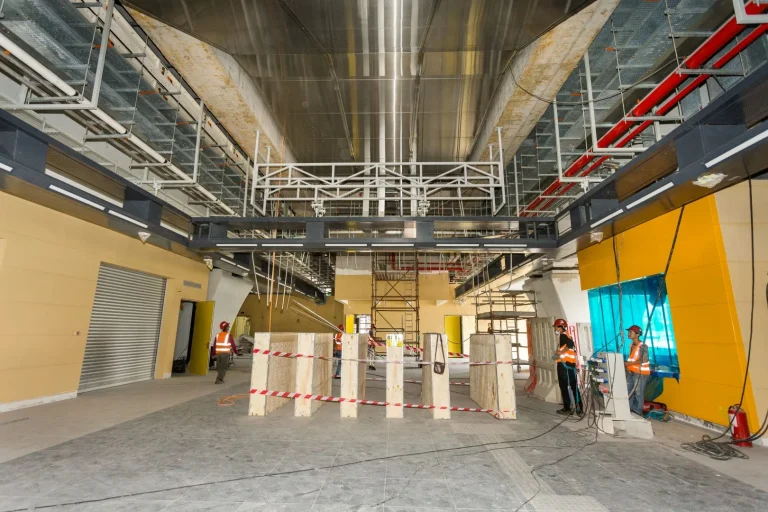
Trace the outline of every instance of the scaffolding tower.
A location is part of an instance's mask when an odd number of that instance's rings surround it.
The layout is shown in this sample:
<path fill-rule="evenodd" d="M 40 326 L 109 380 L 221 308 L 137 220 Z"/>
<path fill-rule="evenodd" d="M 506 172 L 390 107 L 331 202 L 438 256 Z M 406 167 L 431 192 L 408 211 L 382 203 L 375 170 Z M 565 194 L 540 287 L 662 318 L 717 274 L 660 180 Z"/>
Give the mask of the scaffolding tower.
<path fill-rule="evenodd" d="M 403 333 L 405 346 L 418 350 L 420 344 L 419 311 L 419 268 L 417 252 L 407 253 L 372 253 L 372 268 L 371 319 L 376 328 L 377 336 L 383 338 L 389 333 Z M 417 350 L 409 351 L 406 347 L 406 355 L 418 354 Z"/>
<path fill-rule="evenodd" d="M 509 334 L 511 339 L 513 359 L 517 364 L 519 372 L 522 366 L 528 366 L 528 343 L 527 320 L 536 317 L 536 307 L 535 292 L 519 291 L 500 291 L 490 289 L 475 295 L 476 315 L 476 333 Z"/>

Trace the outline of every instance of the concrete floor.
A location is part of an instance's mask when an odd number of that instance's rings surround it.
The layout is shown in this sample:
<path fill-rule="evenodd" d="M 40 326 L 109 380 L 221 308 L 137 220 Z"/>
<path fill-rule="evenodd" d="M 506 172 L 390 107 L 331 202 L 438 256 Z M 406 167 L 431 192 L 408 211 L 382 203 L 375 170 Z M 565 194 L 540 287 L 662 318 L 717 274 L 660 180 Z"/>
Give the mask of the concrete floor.
<path fill-rule="evenodd" d="M 767 449 L 749 450 L 750 460 L 715 461 L 679 450 L 679 441 L 699 437 L 703 431 L 682 424 L 654 424 L 658 436 L 651 442 L 598 437 L 581 423 L 567 422 L 546 433 L 563 418 L 553 414 L 556 407 L 518 394 L 518 420 L 502 422 L 480 413 L 455 413 L 451 421 L 431 421 L 428 411 L 406 410 L 403 420 L 387 420 L 381 407 L 363 407 L 357 420 L 340 420 L 336 404 L 324 404 L 313 418 L 293 418 L 290 404 L 265 418 L 247 417 L 247 399 L 225 408 L 215 403 L 220 396 L 247 392 L 247 371 L 229 372 L 226 386 L 213 386 L 212 379 L 186 377 L 143 383 L 89 393 L 77 399 L 0 415 L 0 491 L 0 511 L 25 510 L 35 507 L 46 510 L 209 511 L 364 511 L 516 510 L 535 495 L 521 510 L 550 511 L 680 511 L 765 510 L 768 502 Z M 472 405 L 466 388 L 455 387 L 453 405 Z M 368 382 L 368 398 L 384 399 L 383 382 Z M 419 385 L 406 384 L 406 401 L 420 402 Z M 405 378 L 418 378 L 416 370 L 408 370 Z M 548 465 L 572 453 L 567 459 Z"/>

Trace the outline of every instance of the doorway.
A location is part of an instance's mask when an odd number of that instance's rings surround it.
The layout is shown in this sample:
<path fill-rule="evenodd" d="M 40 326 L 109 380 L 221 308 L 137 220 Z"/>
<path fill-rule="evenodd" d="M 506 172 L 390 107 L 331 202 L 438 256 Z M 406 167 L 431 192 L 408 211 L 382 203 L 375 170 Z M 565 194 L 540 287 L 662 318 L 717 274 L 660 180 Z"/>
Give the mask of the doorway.
<path fill-rule="evenodd" d="M 192 343 L 193 328 L 195 311 L 195 303 L 191 301 L 182 301 L 180 307 L 174 352 L 172 374 L 175 375 L 186 373 L 190 358 Z"/>
<path fill-rule="evenodd" d="M 458 353 L 462 353 L 462 341 L 461 316 L 455 315 L 446 315 L 444 318 L 444 330 L 447 338 L 448 348 L 448 352 Z"/>

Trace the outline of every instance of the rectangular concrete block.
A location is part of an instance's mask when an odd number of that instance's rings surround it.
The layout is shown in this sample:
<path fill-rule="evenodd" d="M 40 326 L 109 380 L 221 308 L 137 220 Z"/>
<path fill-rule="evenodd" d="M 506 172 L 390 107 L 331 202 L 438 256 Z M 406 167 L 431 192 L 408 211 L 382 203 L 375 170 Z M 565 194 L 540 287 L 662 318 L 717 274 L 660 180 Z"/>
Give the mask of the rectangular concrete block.
<path fill-rule="evenodd" d="M 470 366 L 470 396 L 480 407 L 497 411 L 497 419 L 516 419 L 516 408 L 515 389 L 512 364 L 492 364 L 488 365 Z M 509 335 L 476 334 L 471 336 L 471 347 L 470 358 L 472 362 L 499 361 L 512 361 L 512 355 L 511 339 Z"/>
<path fill-rule="evenodd" d="M 404 355 L 403 343 L 401 339 L 387 339 L 386 348 L 386 352 L 388 364 L 386 370 L 386 401 L 390 404 L 386 406 L 386 418 L 403 418 L 403 409 L 404 385 L 403 381 L 404 367 L 399 362 L 403 361 L 403 353 Z"/>
<path fill-rule="evenodd" d="M 425 404 L 451 407 L 450 395 L 449 374 L 450 366 L 446 365 L 443 375 L 434 373 L 434 365 L 424 365 L 422 369 L 422 396 Z M 434 362 L 435 360 L 447 362 L 448 356 L 447 335 L 435 333 L 425 333 L 423 339 L 424 351 L 423 356 L 424 362 Z M 432 409 L 431 414 L 433 419 L 451 419 L 451 410 Z M 443 343 L 438 343 L 441 335 Z"/>

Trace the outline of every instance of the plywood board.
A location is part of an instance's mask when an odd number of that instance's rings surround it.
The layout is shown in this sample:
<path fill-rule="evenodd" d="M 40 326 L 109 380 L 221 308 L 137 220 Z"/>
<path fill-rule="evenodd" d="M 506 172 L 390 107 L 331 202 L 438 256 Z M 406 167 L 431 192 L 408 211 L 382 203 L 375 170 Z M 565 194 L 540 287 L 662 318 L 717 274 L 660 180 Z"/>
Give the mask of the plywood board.
<path fill-rule="evenodd" d="M 422 397 L 425 404 L 450 407 L 450 391 L 449 382 L 450 378 L 449 373 L 450 366 L 446 365 L 443 375 L 435 374 L 433 365 L 426 365 L 422 367 Z M 447 355 L 448 347 L 446 342 L 447 337 L 442 335 L 443 340 L 442 347 L 442 356 L 435 350 L 440 348 L 439 338 L 440 334 L 432 333 L 425 333 L 423 339 L 424 348 L 423 357 L 424 361 L 428 362 L 441 361 L 448 361 Z M 451 415 L 451 410 L 446 410 L 432 409 L 431 414 L 433 419 L 450 419 Z"/>
<path fill-rule="evenodd" d="M 513 364 L 497 364 L 495 365 L 470 366 L 470 397 L 481 407 L 498 411 L 497 419 L 516 419 L 515 393 L 513 373 Z M 508 361 L 512 360 L 511 340 L 509 335 L 476 334 L 471 336 L 471 347 L 470 358 L 471 362 L 496 361 Z"/>
<path fill-rule="evenodd" d="M 316 357 L 313 361 L 313 374 L 312 393 L 328 396 L 332 394 L 332 366 L 333 362 L 330 360 L 317 359 L 318 356 L 328 358 L 332 358 L 333 334 L 329 333 L 322 333 L 320 334 L 315 334 L 314 343 L 314 354 Z M 323 402 L 313 401 L 313 412 L 323 405 Z"/>
<path fill-rule="evenodd" d="M 386 348 L 388 364 L 386 370 L 386 401 L 390 403 L 386 407 L 386 418 L 403 418 L 403 405 L 402 407 L 404 393 L 403 384 L 403 364 L 398 364 L 398 362 L 403 361 L 403 341 L 388 339 Z"/>
<path fill-rule="evenodd" d="M 270 357 L 267 383 L 268 389 L 273 390 L 294 392 L 296 374 L 296 358 Z M 297 352 L 298 344 L 298 333 L 272 333 L 270 336 L 270 350 L 274 351 L 293 352 Z M 290 402 L 292 399 L 272 397 L 267 397 L 266 406 L 266 415 Z"/>
<path fill-rule="evenodd" d="M 361 362 L 355 361 L 364 357 L 367 349 L 367 334 L 344 334 L 342 337 L 342 359 L 341 394 L 344 398 L 364 399 L 365 395 L 366 373 L 366 363 L 364 359 Z M 355 418 L 359 409 L 359 405 L 345 402 L 341 402 L 340 406 L 341 418 Z"/>
<path fill-rule="evenodd" d="M 295 389 L 296 393 L 312 394 L 314 378 L 314 363 L 315 359 L 305 358 L 296 358 L 296 372 Z M 315 334 L 311 333 L 299 333 L 297 340 L 297 352 L 309 355 L 314 355 L 315 341 Z M 322 402 L 301 398 L 296 398 L 294 401 L 294 415 L 297 417 L 308 417 L 312 415 L 314 402 L 321 404 Z"/>
<path fill-rule="evenodd" d="M 268 367 L 270 357 L 259 354 L 254 354 L 252 362 L 251 389 L 262 390 L 267 389 Z M 249 415 L 254 416 L 266 416 L 266 397 L 258 394 L 251 394 L 249 402 Z M 253 337 L 254 343 L 254 349 L 268 350 L 270 345 L 270 333 L 254 333 Z"/>

